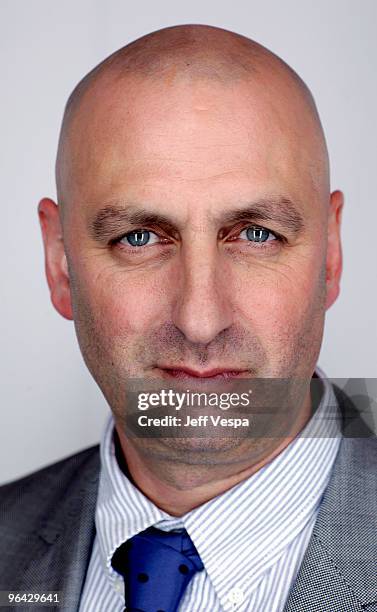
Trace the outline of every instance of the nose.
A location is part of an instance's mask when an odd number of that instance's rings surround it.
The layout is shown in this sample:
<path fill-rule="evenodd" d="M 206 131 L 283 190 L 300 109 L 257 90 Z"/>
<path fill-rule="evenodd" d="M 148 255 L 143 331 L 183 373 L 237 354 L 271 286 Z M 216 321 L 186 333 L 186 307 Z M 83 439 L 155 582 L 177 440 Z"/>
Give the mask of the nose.
<path fill-rule="evenodd" d="M 233 314 L 230 296 L 231 289 L 230 284 L 227 280 L 227 275 L 216 248 L 199 249 L 191 245 L 189 252 L 181 253 L 179 280 L 176 291 L 176 299 L 173 309 L 172 318 L 175 325 L 185 336 L 189 342 L 207 345 L 220 333 L 232 325 Z"/>

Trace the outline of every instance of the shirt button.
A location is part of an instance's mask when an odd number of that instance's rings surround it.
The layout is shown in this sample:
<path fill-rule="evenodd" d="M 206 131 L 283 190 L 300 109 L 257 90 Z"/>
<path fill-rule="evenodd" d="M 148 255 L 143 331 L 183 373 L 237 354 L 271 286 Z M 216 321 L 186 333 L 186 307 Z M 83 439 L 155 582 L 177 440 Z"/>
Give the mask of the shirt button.
<path fill-rule="evenodd" d="M 234 587 L 228 594 L 228 601 L 234 605 L 239 605 L 243 603 L 244 599 L 244 594 L 242 590 L 238 587 Z"/>

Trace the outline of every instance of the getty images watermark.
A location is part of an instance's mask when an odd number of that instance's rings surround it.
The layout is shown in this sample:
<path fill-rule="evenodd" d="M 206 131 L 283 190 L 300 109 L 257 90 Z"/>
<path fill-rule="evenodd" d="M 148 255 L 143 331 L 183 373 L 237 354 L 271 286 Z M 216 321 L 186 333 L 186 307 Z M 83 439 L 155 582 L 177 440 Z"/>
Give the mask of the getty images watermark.
<path fill-rule="evenodd" d="M 278 379 L 274 378 L 244 379 L 234 379 L 230 381 L 214 381 L 210 384 L 201 381 L 196 384 L 179 383 L 166 386 L 166 381 L 151 379 L 132 379 L 127 381 L 124 406 L 122 416 L 125 434 L 140 437 L 248 436 L 258 438 L 287 436 L 301 419 L 306 406 L 305 426 L 302 430 L 302 437 L 335 437 L 340 429 L 345 437 L 375 437 L 377 426 L 377 379 L 322 379 L 314 377 L 310 379 Z"/>
<path fill-rule="evenodd" d="M 187 408 L 200 407 L 214 407 L 224 411 L 228 410 L 232 407 L 243 407 L 250 406 L 250 400 L 249 395 L 253 393 L 251 388 L 248 392 L 236 393 L 214 393 L 196 392 L 188 390 L 184 392 L 179 392 L 172 389 L 162 389 L 158 392 L 144 392 L 138 393 L 137 400 L 137 406 L 140 411 L 144 411 L 154 407 L 169 407 L 179 412 L 183 407 Z M 162 426 L 177 427 L 183 426 L 186 427 L 206 427 L 209 423 L 215 427 L 230 427 L 234 428 L 250 426 L 250 417 L 236 417 L 224 418 L 220 415 L 211 415 L 202 414 L 197 417 L 193 417 L 187 413 L 185 420 L 175 415 L 166 415 L 162 417 L 149 417 L 146 415 L 139 416 L 138 423 L 140 427 L 158 427 Z"/>

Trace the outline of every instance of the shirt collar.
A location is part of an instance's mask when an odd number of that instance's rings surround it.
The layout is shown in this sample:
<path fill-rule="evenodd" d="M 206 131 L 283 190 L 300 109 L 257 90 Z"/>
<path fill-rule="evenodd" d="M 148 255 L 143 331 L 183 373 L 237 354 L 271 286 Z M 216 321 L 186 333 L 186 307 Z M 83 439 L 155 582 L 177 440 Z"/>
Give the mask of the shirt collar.
<path fill-rule="evenodd" d="M 101 460 L 101 471 L 95 519 L 101 559 L 111 581 L 117 576 L 111 566 L 111 559 L 114 552 L 121 543 L 153 525 L 166 530 L 185 527 L 196 547 L 224 609 L 228 609 L 227 594 L 236 583 L 249 596 L 257 586 L 265 571 L 274 564 L 293 540 L 308 523 L 318 507 L 329 478 L 340 440 L 339 412 L 331 383 L 326 378 L 321 369 L 316 367 L 316 375 L 323 381 L 323 393 L 318 409 L 298 436 L 274 459 L 248 478 L 227 491 L 181 517 L 173 517 L 159 508 L 140 491 L 121 470 L 117 462 L 113 437 L 114 423 L 112 416 L 108 420 L 100 446 Z M 314 422 L 325 427 L 326 433 L 319 436 L 317 427 L 313 429 Z"/>

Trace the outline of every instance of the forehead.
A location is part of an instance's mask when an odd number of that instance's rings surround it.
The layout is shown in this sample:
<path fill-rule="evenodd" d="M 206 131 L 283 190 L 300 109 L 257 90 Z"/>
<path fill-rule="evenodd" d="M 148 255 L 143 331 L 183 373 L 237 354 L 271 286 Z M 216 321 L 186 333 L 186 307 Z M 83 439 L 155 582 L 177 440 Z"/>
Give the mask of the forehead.
<path fill-rule="evenodd" d="M 266 197 L 268 191 L 285 194 L 296 200 L 316 189 L 318 155 L 314 124 L 298 93 L 291 94 L 289 83 L 234 82 L 227 84 L 200 80 L 177 80 L 174 74 L 165 74 L 162 80 L 131 79 L 127 81 L 99 82 L 86 95 L 70 127 L 68 164 L 70 190 L 76 200 L 94 206 L 122 198 L 152 200 L 154 204 L 168 201 L 173 193 L 175 204 L 181 199 L 217 204 L 222 197 L 226 200 Z"/>

